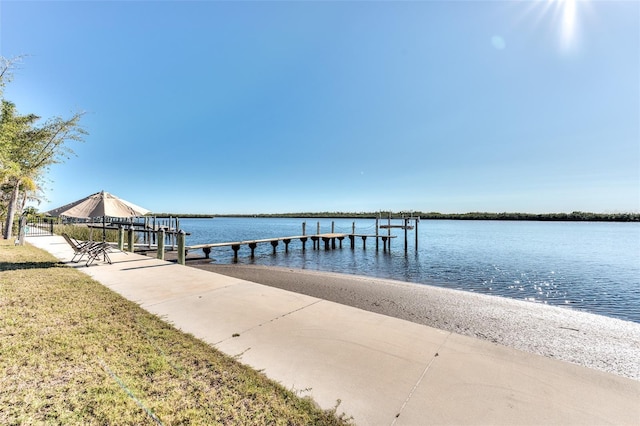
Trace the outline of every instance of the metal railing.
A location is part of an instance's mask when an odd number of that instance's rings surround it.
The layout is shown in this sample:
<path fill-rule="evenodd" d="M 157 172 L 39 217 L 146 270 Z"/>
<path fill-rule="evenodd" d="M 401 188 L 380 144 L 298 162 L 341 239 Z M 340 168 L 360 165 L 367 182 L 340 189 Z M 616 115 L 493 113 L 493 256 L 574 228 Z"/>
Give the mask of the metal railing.
<path fill-rule="evenodd" d="M 29 218 L 29 220 L 26 218 L 21 218 L 20 222 L 20 226 L 24 228 L 24 235 L 29 236 L 49 236 L 53 235 L 53 228 L 54 222 L 45 218 Z"/>

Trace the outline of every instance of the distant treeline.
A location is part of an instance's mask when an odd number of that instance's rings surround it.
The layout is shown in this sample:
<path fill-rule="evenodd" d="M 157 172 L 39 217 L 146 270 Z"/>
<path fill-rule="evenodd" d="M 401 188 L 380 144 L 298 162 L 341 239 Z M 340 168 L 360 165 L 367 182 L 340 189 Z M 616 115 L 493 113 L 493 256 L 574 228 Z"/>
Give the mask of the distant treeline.
<path fill-rule="evenodd" d="M 636 222 L 640 221 L 640 213 L 596 213 L 575 211 L 571 213 L 548 213 L 542 214 L 520 213 L 497 213 L 475 212 L 460 214 L 456 214 L 426 213 L 420 216 L 421 218 L 432 219 L 478 220 L 514 220 L 537 221 L 596 221 L 619 222 Z"/>
<path fill-rule="evenodd" d="M 287 218 L 346 218 L 359 219 L 388 218 L 390 214 L 393 219 L 414 216 L 418 216 L 422 219 L 443 220 L 503 220 L 526 221 L 595 221 L 618 222 L 640 222 L 640 213 L 596 213 L 575 211 L 571 213 L 546 213 L 542 214 L 522 213 L 496 213 L 482 212 L 454 213 L 422 212 L 418 211 L 408 212 L 384 212 L 361 212 L 357 213 L 351 212 L 282 213 L 270 214 L 254 214 L 250 215 L 244 214 L 175 214 L 161 213 L 151 215 L 161 217 L 198 218 L 231 217 Z"/>

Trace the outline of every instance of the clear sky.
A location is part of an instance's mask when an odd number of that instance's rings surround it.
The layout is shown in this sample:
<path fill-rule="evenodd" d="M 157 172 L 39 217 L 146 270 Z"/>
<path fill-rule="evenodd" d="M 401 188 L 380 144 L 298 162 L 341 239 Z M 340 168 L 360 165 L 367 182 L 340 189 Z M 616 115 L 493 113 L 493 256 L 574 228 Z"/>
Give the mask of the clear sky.
<path fill-rule="evenodd" d="M 493 212 L 640 212 L 640 3 L 636 1 L 244 1 L 240 2 L 62 1 L 1 1 L 0 6 L 0 56 L 27 55 L 4 94 L 23 113 L 36 113 L 44 118 L 86 110 L 83 124 L 90 133 L 83 144 L 70 143 L 77 155 L 49 170 L 42 210 L 49 210 L 103 189 L 156 212 L 205 213 L 270 213 L 274 212 L 412 210 L 448 212 L 488 211 Z"/>

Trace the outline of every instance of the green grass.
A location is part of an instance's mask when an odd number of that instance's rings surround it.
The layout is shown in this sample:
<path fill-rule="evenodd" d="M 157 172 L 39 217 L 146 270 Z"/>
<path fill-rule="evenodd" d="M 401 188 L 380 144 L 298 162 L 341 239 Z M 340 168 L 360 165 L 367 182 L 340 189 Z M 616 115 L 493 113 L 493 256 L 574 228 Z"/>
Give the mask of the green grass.
<path fill-rule="evenodd" d="M 348 423 L 333 410 L 322 411 L 308 398 L 301 397 L 193 337 L 179 331 L 76 270 L 60 263 L 48 253 L 30 246 L 15 247 L 10 241 L 2 240 L 0 244 L 0 424 L 206 424 L 229 424 L 338 425 Z"/>

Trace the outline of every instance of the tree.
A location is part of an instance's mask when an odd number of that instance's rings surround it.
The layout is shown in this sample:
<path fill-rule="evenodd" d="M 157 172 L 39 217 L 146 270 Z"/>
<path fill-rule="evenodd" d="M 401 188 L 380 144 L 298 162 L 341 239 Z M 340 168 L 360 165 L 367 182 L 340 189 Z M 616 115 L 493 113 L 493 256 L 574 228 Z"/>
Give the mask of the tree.
<path fill-rule="evenodd" d="M 2 99 L 0 111 L 0 158 L 1 162 L 0 175 L 0 181 L 3 191 L 3 205 L 7 219 L 11 220 L 10 224 L 12 225 L 18 203 L 20 188 L 25 182 L 29 182 L 33 186 L 31 176 L 26 175 L 20 160 L 22 147 L 26 145 L 26 141 L 33 136 L 32 128 L 39 117 L 32 115 L 23 116 L 17 115 L 15 105 L 8 101 Z M 11 225 L 7 234 L 5 225 L 3 234 L 8 239 L 11 235 Z M 15 187 L 19 191 L 14 191 Z"/>
<path fill-rule="evenodd" d="M 44 174 L 50 165 L 61 162 L 68 158 L 74 152 L 65 143 L 69 141 L 82 141 L 87 132 L 80 126 L 80 120 L 84 113 L 77 113 L 67 119 L 55 117 L 38 126 L 39 117 L 34 114 L 18 115 L 14 104 L 2 98 L 0 113 L 0 183 L 8 196 L 6 200 L 6 217 L 3 235 L 5 239 L 11 238 L 14 219 L 17 211 L 23 208 L 28 191 L 34 191 L 37 187 L 36 183 Z M 6 83 L 10 78 L 10 70 L 15 61 L 10 61 L 0 58 L 0 96 Z"/>
<path fill-rule="evenodd" d="M 0 111 L 0 119 L 2 123 L 0 130 L 0 183 L 3 183 L 9 173 L 14 169 L 14 165 L 9 164 L 6 153 L 11 135 L 15 135 L 17 131 L 15 127 L 18 123 L 15 122 L 15 106 L 11 103 L 4 101 L 3 97 L 4 89 L 7 83 L 11 81 L 12 77 L 12 70 L 19 59 L 7 59 L 0 56 L 0 99 L 2 99 L 2 105 Z"/>
<path fill-rule="evenodd" d="M 0 56 L 0 96 L 4 95 L 3 94 L 4 88 L 8 82 L 10 82 L 12 78 L 12 71 L 16 66 L 22 60 L 23 56 L 20 56 L 9 59 Z"/>
<path fill-rule="evenodd" d="M 39 117 L 35 115 L 18 116 L 16 110 L 15 105 L 8 101 L 2 99 L 0 109 L 0 183 L 4 184 L 9 179 L 19 174 L 20 167 L 16 159 L 18 153 L 16 152 L 23 144 L 23 140 L 29 137 L 32 128 Z"/>

